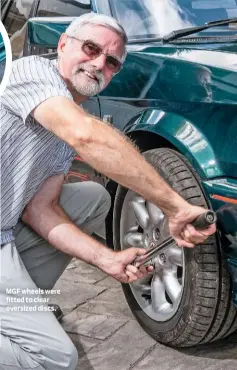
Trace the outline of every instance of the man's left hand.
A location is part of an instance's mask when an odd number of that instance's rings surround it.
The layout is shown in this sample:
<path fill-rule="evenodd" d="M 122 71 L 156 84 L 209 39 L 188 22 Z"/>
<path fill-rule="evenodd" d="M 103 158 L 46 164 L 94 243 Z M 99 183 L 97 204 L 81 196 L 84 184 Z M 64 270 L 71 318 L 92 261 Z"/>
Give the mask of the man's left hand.
<path fill-rule="evenodd" d="M 137 279 L 141 279 L 148 275 L 148 273 L 153 271 L 153 267 L 151 266 L 146 267 L 142 266 L 139 268 L 131 264 L 137 256 L 143 255 L 147 252 L 145 248 L 129 248 L 118 252 L 114 252 L 113 258 L 112 258 L 109 266 L 103 270 L 109 275 L 122 283 L 131 283 L 137 280 Z"/>

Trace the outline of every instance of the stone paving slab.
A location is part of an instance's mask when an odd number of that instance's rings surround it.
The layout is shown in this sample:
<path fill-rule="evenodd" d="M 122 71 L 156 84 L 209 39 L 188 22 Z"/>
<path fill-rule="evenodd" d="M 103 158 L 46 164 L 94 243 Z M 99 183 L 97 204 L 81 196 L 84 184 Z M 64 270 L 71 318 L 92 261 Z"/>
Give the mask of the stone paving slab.
<path fill-rule="evenodd" d="M 102 343 L 102 340 L 91 338 L 84 336 L 71 333 L 68 333 L 69 336 L 73 342 L 77 349 L 79 358 L 81 358 L 94 347 Z"/>
<path fill-rule="evenodd" d="M 80 359 L 78 365 L 78 369 L 88 369 L 88 362 L 93 369 L 100 370 L 122 370 L 129 369 L 130 366 L 146 353 L 156 342 L 146 334 L 136 322 L 129 322 L 115 332 L 112 336 L 88 352 L 87 355 Z"/>
<path fill-rule="evenodd" d="M 60 290 L 61 294 L 57 295 L 51 296 L 50 303 L 55 303 L 59 304 L 64 313 L 64 314 L 70 312 L 74 309 L 79 305 L 88 300 L 95 297 L 106 289 L 102 286 L 98 286 L 91 284 L 81 283 L 75 282 L 62 278 L 56 283 L 54 289 Z"/>
<path fill-rule="evenodd" d="M 224 340 L 193 348 L 181 349 L 175 349 L 164 346 L 158 343 L 154 349 L 143 359 L 133 366 L 132 369 L 137 370 L 147 369 L 152 370 L 160 369 L 165 370 L 169 370 L 174 368 L 177 370 L 184 370 L 188 369 L 193 370 L 225 370 L 223 369 L 233 370 L 237 368 L 237 355 L 236 344 L 230 341 L 232 339 Z"/>
<path fill-rule="evenodd" d="M 208 360 L 208 359 L 189 356 L 182 353 L 177 350 L 172 349 L 164 346 L 158 343 L 156 347 L 148 355 L 132 368 L 134 370 L 141 370 L 145 369 L 154 370 L 160 369 L 165 370 L 170 370 L 175 368 L 177 370 L 196 369 L 200 370 L 205 369 L 212 363 L 216 363 L 216 360 Z"/>
<path fill-rule="evenodd" d="M 120 283 L 108 277 L 97 269 L 79 261 L 73 260 L 55 287 L 61 290 L 61 296 L 54 296 L 54 301 L 60 304 L 65 314 L 62 325 L 77 347 L 80 359 L 77 370 L 163 370 L 237 370 L 237 333 L 227 339 L 194 348 L 178 350 L 164 346 L 156 342 L 142 329 L 134 318 L 124 297 Z M 82 272 L 83 278 L 79 280 Z"/>
<path fill-rule="evenodd" d="M 108 276 L 100 270 L 81 261 L 73 260 L 72 262 L 65 271 L 62 277 L 64 280 L 68 280 L 72 282 L 84 283 L 89 284 L 99 283 L 102 280 L 106 279 Z M 113 280 L 115 279 L 110 279 Z"/>
<path fill-rule="evenodd" d="M 121 287 L 121 283 L 118 281 L 110 277 L 105 277 L 105 278 L 95 283 L 95 284 L 99 286 L 103 286 L 108 288 L 117 287 Z"/>
<path fill-rule="evenodd" d="M 101 315 L 88 313 L 82 311 L 76 310 L 77 320 L 73 321 L 68 318 L 63 321 L 63 326 L 66 331 L 71 333 L 83 335 L 93 338 L 98 339 L 104 340 L 110 336 L 127 322 L 127 320 L 110 316 Z"/>
<path fill-rule="evenodd" d="M 85 303 L 80 306 L 80 310 L 97 314 L 114 315 L 118 317 L 123 317 L 127 318 L 134 319 L 134 317 L 127 303 L 123 293 L 121 286 L 114 287 L 110 289 L 107 288 L 104 292 L 100 294 L 100 296 L 92 298 Z M 105 288 L 101 283 L 100 287 Z"/>

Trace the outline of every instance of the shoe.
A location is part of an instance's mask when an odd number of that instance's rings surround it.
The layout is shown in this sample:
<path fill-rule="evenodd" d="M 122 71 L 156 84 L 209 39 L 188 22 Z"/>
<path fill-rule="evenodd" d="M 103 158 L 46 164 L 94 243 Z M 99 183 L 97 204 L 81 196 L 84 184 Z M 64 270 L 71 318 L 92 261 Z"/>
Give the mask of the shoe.
<path fill-rule="evenodd" d="M 54 304 L 48 304 L 48 305 L 51 309 L 51 310 L 55 316 L 58 321 L 60 322 L 62 319 L 64 315 L 60 307 L 58 306 L 60 305 Z"/>

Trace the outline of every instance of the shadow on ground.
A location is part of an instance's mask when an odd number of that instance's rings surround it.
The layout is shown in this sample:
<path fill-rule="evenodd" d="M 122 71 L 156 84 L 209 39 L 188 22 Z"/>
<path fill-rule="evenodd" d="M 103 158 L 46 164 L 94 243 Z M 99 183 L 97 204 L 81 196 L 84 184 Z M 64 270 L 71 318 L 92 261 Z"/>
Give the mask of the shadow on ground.
<path fill-rule="evenodd" d="M 215 359 L 222 360 L 233 359 L 237 360 L 237 332 L 236 332 L 227 338 L 213 342 L 193 347 L 183 349 L 179 349 L 179 353 L 180 352 L 187 355 L 205 358 Z M 236 369 L 237 367 L 237 362 L 236 364 Z"/>

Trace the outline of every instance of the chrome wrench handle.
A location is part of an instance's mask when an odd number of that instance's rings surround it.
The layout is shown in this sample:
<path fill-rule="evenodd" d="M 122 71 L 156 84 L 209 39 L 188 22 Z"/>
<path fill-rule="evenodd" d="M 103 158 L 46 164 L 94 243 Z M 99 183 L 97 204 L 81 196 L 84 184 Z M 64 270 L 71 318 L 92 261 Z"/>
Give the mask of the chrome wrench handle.
<path fill-rule="evenodd" d="M 147 253 L 141 256 L 136 257 L 132 264 L 136 266 L 138 268 L 141 266 L 145 265 L 145 264 L 153 259 L 157 254 L 161 254 L 165 252 L 168 249 L 173 246 L 176 246 L 176 244 L 175 240 L 171 237 L 170 237 L 165 240 L 165 241 L 158 245 L 148 250 L 147 249 Z"/>

